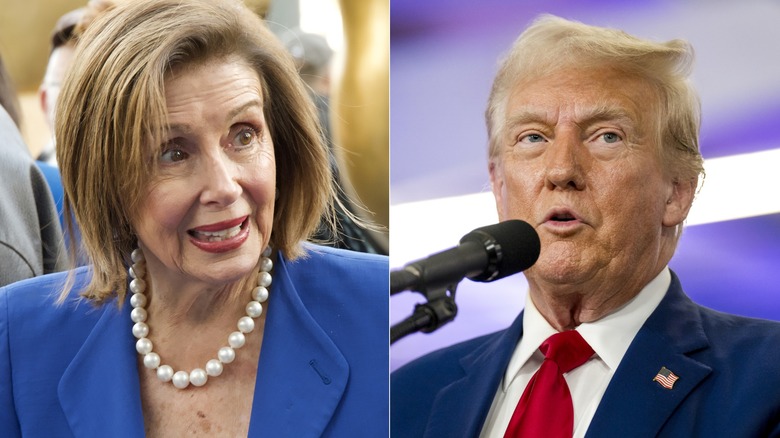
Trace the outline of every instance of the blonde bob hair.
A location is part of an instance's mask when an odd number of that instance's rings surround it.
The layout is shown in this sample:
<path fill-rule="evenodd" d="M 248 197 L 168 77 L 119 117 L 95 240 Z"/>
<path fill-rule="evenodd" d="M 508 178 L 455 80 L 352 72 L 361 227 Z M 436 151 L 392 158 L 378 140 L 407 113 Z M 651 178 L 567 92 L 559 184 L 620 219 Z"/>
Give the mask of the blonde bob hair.
<path fill-rule="evenodd" d="M 147 195 L 157 148 L 162 142 L 167 121 L 164 82 L 172 70 L 216 59 L 238 58 L 256 71 L 262 86 L 265 118 L 274 144 L 278 198 L 275 205 L 270 244 L 291 260 L 304 255 L 300 242 L 311 235 L 324 215 L 332 227 L 334 195 L 328 158 L 314 107 L 298 75 L 291 57 L 258 17 L 237 0 L 152 0 L 125 2 L 99 16 L 79 39 L 73 66 L 69 72 L 58 103 L 56 129 L 57 156 L 61 169 L 66 205 L 71 207 L 81 231 L 83 247 L 92 264 L 93 276 L 83 295 L 99 303 L 116 294 L 121 304 L 126 292 L 129 255 L 137 243 L 132 224 L 141 203 Z M 66 285 L 63 296 L 71 289 Z"/>
<path fill-rule="evenodd" d="M 574 67 L 581 69 L 606 66 L 645 81 L 654 89 L 658 100 L 647 107 L 656 110 L 657 130 L 655 137 L 660 143 L 658 150 L 667 172 L 676 181 L 691 181 L 697 185 L 704 174 L 702 157 L 699 148 L 700 104 L 698 96 L 688 78 L 692 70 L 693 50 L 689 43 L 679 39 L 658 43 L 634 37 L 620 30 L 591 26 L 544 14 L 519 36 L 501 63 L 489 97 L 486 118 L 489 140 L 489 157 L 491 161 L 500 160 L 501 145 L 504 140 L 508 98 L 520 81 L 537 79 L 560 69 Z"/>

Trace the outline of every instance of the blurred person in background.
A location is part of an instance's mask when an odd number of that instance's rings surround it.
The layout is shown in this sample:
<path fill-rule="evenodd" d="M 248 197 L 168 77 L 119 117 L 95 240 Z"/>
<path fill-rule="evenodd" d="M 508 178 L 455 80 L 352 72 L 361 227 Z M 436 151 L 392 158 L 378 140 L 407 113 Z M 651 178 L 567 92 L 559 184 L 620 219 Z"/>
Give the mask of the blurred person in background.
<path fill-rule="evenodd" d="M 56 148 L 53 136 L 55 125 L 55 110 L 58 97 L 68 69 L 72 63 L 78 36 L 84 32 L 98 14 L 112 7 L 113 2 L 109 0 L 90 0 L 86 6 L 68 12 L 59 18 L 51 32 L 50 43 L 50 53 L 44 77 L 38 91 L 39 101 L 47 124 L 52 134 L 52 139 L 43 149 L 37 159 L 56 166 Z"/>
<path fill-rule="evenodd" d="M 21 120 L 16 92 L 0 55 L 0 181 L 0 274 L 0 286 L 31 277 L 64 270 L 67 266 L 63 244 L 62 232 L 53 198 L 43 174 L 32 158 L 19 130 Z"/>
<path fill-rule="evenodd" d="M 51 35 L 51 48 L 44 76 L 38 92 L 39 101 L 48 127 L 52 134 L 52 138 L 41 151 L 37 159 L 56 166 L 56 153 L 54 141 L 55 113 L 56 103 L 68 68 L 70 67 L 75 49 L 75 43 L 74 30 L 79 20 L 84 14 L 84 7 L 65 13 L 56 23 Z"/>
<path fill-rule="evenodd" d="M 39 101 L 46 121 L 53 138 L 44 146 L 36 161 L 44 175 L 54 198 L 61 226 L 64 232 L 65 247 L 71 259 L 75 260 L 79 266 L 87 263 L 86 257 L 80 249 L 80 239 L 77 227 L 70 232 L 65 225 L 63 200 L 64 196 L 60 173 L 57 167 L 55 142 L 53 136 L 55 125 L 55 111 L 59 95 L 68 70 L 73 61 L 76 45 L 78 38 L 98 15 L 113 6 L 113 2 L 109 0 L 90 0 L 86 6 L 70 11 L 59 18 L 52 31 L 50 40 L 51 48 L 45 75 L 38 92 Z"/>
<path fill-rule="evenodd" d="M 332 141 L 330 124 L 329 107 L 331 80 L 332 60 L 334 53 L 324 36 L 316 34 L 303 32 L 300 28 L 294 28 L 283 33 L 280 38 L 295 62 L 301 77 L 308 87 L 317 108 L 320 121 L 325 136 L 329 143 Z"/>
<path fill-rule="evenodd" d="M 318 229 L 315 237 L 336 247 L 371 253 L 387 254 L 386 244 L 383 244 L 384 238 L 379 235 L 377 231 L 371 230 L 362 225 L 365 220 L 360 217 L 364 208 L 353 202 L 346 192 L 352 192 L 350 183 L 346 178 L 346 174 L 340 171 L 336 149 L 331 132 L 330 107 L 331 76 L 333 52 L 324 36 L 304 32 L 298 28 L 285 31 L 280 38 L 295 62 L 301 77 L 306 84 L 310 95 L 315 103 L 324 137 L 328 147 L 334 182 L 338 191 L 336 234 L 325 224 Z"/>

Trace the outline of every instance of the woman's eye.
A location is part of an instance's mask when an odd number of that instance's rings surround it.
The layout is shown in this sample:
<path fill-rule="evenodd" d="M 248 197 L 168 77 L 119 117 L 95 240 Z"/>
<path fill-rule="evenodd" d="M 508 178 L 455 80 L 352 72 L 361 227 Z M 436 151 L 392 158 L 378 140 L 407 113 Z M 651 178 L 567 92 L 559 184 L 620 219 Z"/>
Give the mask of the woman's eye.
<path fill-rule="evenodd" d="M 188 154 L 182 150 L 177 148 L 172 148 L 164 151 L 161 156 L 161 161 L 168 163 L 171 163 L 181 161 L 187 158 Z"/>
<path fill-rule="evenodd" d="M 235 135 L 233 145 L 241 147 L 242 146 L 248 146 L 252 144 L 255 140 L 257 136 L 256 130 L 249 128 L 245 128 L 240 131 Z"/>

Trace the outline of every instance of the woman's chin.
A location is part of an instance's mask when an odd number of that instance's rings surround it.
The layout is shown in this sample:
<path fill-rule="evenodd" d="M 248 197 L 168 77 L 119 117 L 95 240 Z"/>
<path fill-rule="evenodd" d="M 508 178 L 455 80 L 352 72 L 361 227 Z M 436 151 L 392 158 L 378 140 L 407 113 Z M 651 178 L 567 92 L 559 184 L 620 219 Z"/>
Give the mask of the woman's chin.
<path fill-rule="evenodd" d="M 213 284 L 224 284 L 239 281 L 253 274 L 257 270 L 258 262 L 260 258 L 260 251 L 242 251 L 242 253 L 220 260 L 205 260 L 201 262 L 197 262 L 187 267 L 187 271 L 194 277 L 206 283 Z"/>

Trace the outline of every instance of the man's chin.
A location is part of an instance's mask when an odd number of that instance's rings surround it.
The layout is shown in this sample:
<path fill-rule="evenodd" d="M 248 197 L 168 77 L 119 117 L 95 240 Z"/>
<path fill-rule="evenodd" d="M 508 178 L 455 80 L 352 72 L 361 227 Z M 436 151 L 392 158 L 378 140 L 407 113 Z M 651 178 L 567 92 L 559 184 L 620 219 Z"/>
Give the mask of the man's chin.
<path fill-rule="evenodd" d="M 545 284 L 550 285 L 564 285 L 569 286 L 582 283 L 588 279 L 593 277 L 593 267 L 582 258 L 582 254 L 555 254 L 543 253 L 533 267 L 525 271 L 525 275 L 531 283 Z"/>

